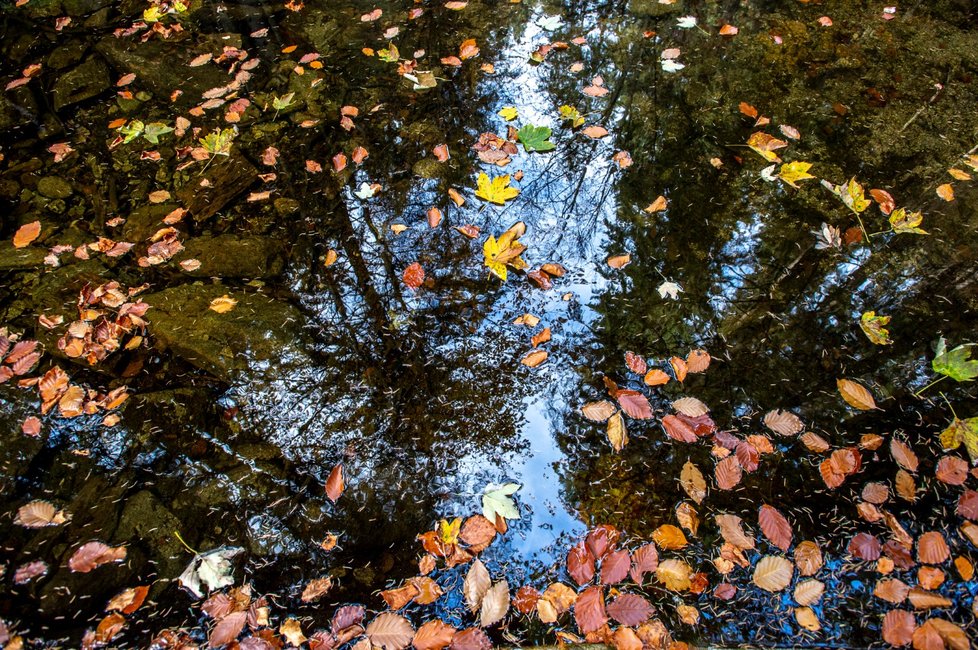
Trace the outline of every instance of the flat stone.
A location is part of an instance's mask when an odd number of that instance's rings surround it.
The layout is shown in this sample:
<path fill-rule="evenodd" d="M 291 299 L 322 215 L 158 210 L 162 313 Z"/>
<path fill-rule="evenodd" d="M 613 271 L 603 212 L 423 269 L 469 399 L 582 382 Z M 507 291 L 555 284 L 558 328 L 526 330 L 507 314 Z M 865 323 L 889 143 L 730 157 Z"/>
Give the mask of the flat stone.
<path fill-rule="evenodd" d="M 202 264 L 197 270 L 182 272 L 195 277 L 248 278 L 265 278 L 278 275 L 283 271 L 285 264 L 284 252 L 285 248 L 281 242 L 267 237 L 228 235 L 220 235 L 212 237 L 199 237 L 191 238 L 184 242 L 185 250 L 179 255 L 178 260 L 195 259 Z"/>
<path fill-rule="evenodd" d="M 57 176 L 47 176 L 42 178 L 38 181 L 37 190 L 42 196 L 53 199 L 65 199 L 69 197 L 73 194 L 73 189 L 70 183 L 66 180 Z"/>
<path fill-rule="evenodd" d="M 2 241 L 0 244 L 0 271 L 26 270 L 43 266 L 44 258 L 47 254 L 47 249 L 35 246 L 30 246 L 23 248 L 14 248 L 11 241 Z"/>
<path fill-rule="evenodd" d="M 110 81 L 106 64 L 99 59 L 93 57 L 58 77 L 53 90 L 53 104 L 56 111 L 94 97 L 107 90 L 110 86 Z"/>
<path fill-rule="evenodd" d="M 306 319 L 299 310 L 288 303 L 255 293 L 246 293 L 218 285 L 187 284 L 142 296 L 151 307 L 146 316 L 151 334 L 158 345 L 198 367 L 229 383 L 269 376 L 282 376 L 292 369 L 306 368 L 312 363 L 301 344 L 302 336 L 301 325 Z M 209 309 L 211 301 L 226 294 L 238 302 L 231 311 L 221 314 Z"/>
<path fill-rule="evenodd" d="M 193 168 L 182 186 L 177 189 L 176 194 L 191 215 L 200 222 L 214 215 L 232 200 L 248 188 L 257 179 L 258 171 L 238 150 L 233 149 L 229 157 L 217 156 L 203 175 Z"/>

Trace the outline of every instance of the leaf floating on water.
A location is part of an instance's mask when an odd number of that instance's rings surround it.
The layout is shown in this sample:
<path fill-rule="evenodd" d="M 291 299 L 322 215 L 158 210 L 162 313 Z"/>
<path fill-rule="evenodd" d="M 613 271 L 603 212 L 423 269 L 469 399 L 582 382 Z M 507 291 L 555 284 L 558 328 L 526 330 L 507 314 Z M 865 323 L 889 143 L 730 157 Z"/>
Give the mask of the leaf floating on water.
<path fill-rule="evenodd" d="M 489 521 L 495 521 L 497 515 L 507 519 L 520 519 L 520 513 L 512 496 L 522 485 L 514 483 L 507 483 L 502 485 L 491 484 L 487 486 L 482 496 L 483 514 Z"/>
<path fill-rule="evenodd" d="M 687 460 L 682 469 L 680 476 L 680 482 L 683 489 L 696 504 L 701 504 L 707 493 L 707 486 L 703 475 L 699 469 L 691 462 Z"/>
<path fill-rule="evenodd" d="M 195 555 L 182 574 L 178 578 L 181 586 L 185 588 L 198 598 L 203 597 L 202 584 L 210 591 L 233 585 L 233 566 L 229 560 L 245 551 L 238 547 L 220 547 L 210 551 Z"/>
<path fill-rule="evenodd" d="M 623 549 L 609 553 L 603 558 L 601 565 L 600 579 L 601 584 L 608 585 L 614 584 L 624 580 L 629 573 L 631 563 L 628 551 Z"/>
<path fill-rule="evenodd" d="M 652 414 L 651 407 L 646 397 L 641 392 L 627 389 L 618 391 L 617 399 L 623 411 L 630 417 L 634 419 L 652 419 Z"/>
<path fill-rule="evenodd" d="M 68 566 L 72 572 L 87 573 L 100 566 L 107 563 L 120 562 L 126 558 L 127 552 L 126 548 L 122 546 L 116 547 L 111 547 L 101 542 L 93 541 L 84 544 L 77 549 L 69 559 Z"/>
<path fill-rule="evenodd" d="M 823 559 L 821 551 L 817 544 L 809 539 L 800 543 L 796 548 L 794 554 L 795 563 L 801 576 L 810 576 L 816 574 L 823 564 Z"/>
<path fill-rule="evenodd" d="M 244 628 L 247 621 L 248 612 L 244 611 L 240 611 L 229 614 L 220 620 L 211 631 L 207 641 L 210 648 L 219 648 L 229 644 L 235 640 Z"/>
<path fill-rule="evenodd" d="M 877 316 L 875 311 L 868 311 L 861 315 L 859 323 L 860 327 L 869 340 L 876 345 L 890 345 L 892 342 L 889 337 L 889 332 L 885 327 L 890 321 L 892 317 L 881 315 Z"/>
<path fill-rule="evenodd" d="M 882 632 L 883 640 L 891 645 L 899 647 L 908 645 L 912 642 L 913 634 L 916 628 L 916 622 L 912 613 L 904 610 L 891 610 L 884 616 L 882 627 Z"/>
<path fill-rule="evenodd" d="M 614 415 L 608 420 L 607 429 L 607 436 L 610 443 L 615 452 L 620 452 L 628 442 L 627 431 L 624 420 L 620 412 Z"/>
<path fill-rule="evenodd" d="M 644 378 L 644 384 L 651 386 L 655 386 L 667 384 L 671 379 L 670 375 L 659 369 L 653 369 L 648 371 Z"/>
<path fill-rule="evenodd" d="M 668 436 L 676 441 L 688 443 L 693 443 L 698 441 L 698 437 L 692 427 L 685 421 L 674 415 L 667 415 L 662 419 L 661 423 Z"/>
<path fill-rule="evenodd" d="M 761 558 L 755 568 L 752 578 L 754 584 L 763 589 L 772 593 L 784 590 L 790 583 L 793 575 L 794 565 L 784 557 L 769 555 Z"/>
<path fill-rule="evenodd" d="M 415 262 L 406 267 L 403 273 L 403 281 L 406 286 L 415 291 L 423 284 L 425 277 L 425 272 L 420 263 Z"/>
<path fill-rule="evenodd" d="M 224 314 L 234 309 L 238 301 L 225 294 L 223 296 L 213 299 L 209 305 L 209 309 L 219 314 Z"/>
<path fill-rule="evenodd" d="M 690 351 L 686 359 L 687 372 L 695 374 L 705 372 L 709 367 L 711 360 L 709 353 L 705 350 L 700 349 L 696 349 Z"/>
<path fill-rule="evenodd" d="M 740 482 L 742 477 L 742 468 L 738 459 L 734 454 L 718 462 L 715 471 L 715 478 L 719 489 L 724 490 L 730 490 L 737 486 Z"/>
<path fill-rule="evenodd" d="M 608 619 L 605 609 L 604 596 L 602 588 L 598 586 L 592 586 L 583 591 L 578 597 L 574 607 L 574 614 L 579 630 L 585 634 L 598 630 L 606 623 Z"/>
<path fill-rule="evenodd" d="M 925 564 L 940 564 L 950 558 L 950 551 L 942 534 L 936 530 L 922 534 L 918 540 L 918 557 L 919 561 Z"/>
<path fill-rule="evenodd" d="M 387 650 L 404 650 L 413 640 L 415 632 L 409 621 L 402 616 L 389 612 L 383 612 L 375 617 L 366 628 L 365 633 L 373 646 Z"/>
<path fill-rule="evenodd" d="M 652 534 L 653 541 L 660 549 L 667 550 L 677 550 L 683 548 L 688 544 L 687 540 L 681 529 L 668 523 L 657 528 Z"/>
<path fill-rule="evenodd" d="M 661 561 L 655 571 L 658 582 L 663 585 L 668 589 L 674 591 L 687 591 L 691 585 L 690 578 L 693 569 L 684 561 L 679 559 L 672 558 Z"/>
<path fill-rule="evenodd" d="M 855 381 L 847 379 L 837 379 L 837 386 L 841 396 L 850 406 L 860 410 L 870 410 L 878 408 L 872 395 L 863 385 Z"/>
<path fill-rule="evenodd" d="M 962 344 L 948 352 L 944 337 L 940 337 L 936 348 L 935 357 L 932 361 L 932 367 L 935 372 L 949 377 L 959 382 L 971 381 L 978 377 L 978 360 L 970 358 L 974 344 Z"/>
<path fill-rule="evenodd" d="M 788 411 L 778 409 L 768 412 L 764 417 L 764 423 L 769 429 L 778 434 L 784 436 L 789 436 L 796 435 L 804 430 L 804 424 L 798 416 Z"/>
<path fill-rule="evenodd" d="M 521 363 L 527 367 L 534 368 L 542 364 L 548 357 L 548 352 L 545 350 L 535 350 L 530 352 L 522 358 Z"/>
<path fill-rule="evenodd" d="M 792 532 L 791 525 L 780 511 L 772 506 L 766 504 L 761 506 L 759 513 L 759 524 L 763 533 L 773 545 L 784 551 L 788 550 L 791 544 L 792 536 Z"/>
<path fill-rule="evenodd" d="M 331 502 L 336 503 L 345 490 L 344 474 L 343 469 L 343 464 L 341 463 L 333 467 L 325 484 L 325 491 L 327 496 Z"/>
<path fill-rule="evenodd" d="M 631 258 L 630 254 L 625 254 L 609 257 L 607 260 L 607 265 L 614 269 L 620 269 L 626 266 L 631 262 Z"/>
<path fill-rule="evenodd" d="M 794 600 L 801 605 L 806 606 L 812 605 L 818 602 L 823 594 L 825 589 L 825 584 L 819 580 L 809 579 L 798 583 L 795 588 L 793 594 Z"/>
<path fill-rule="evenodd" d="M 46 501 L 40 500 L 34 500 L 20 507 L 14 520 L 14 523 L 28 528 L 39 528 L 63 524 L 68 520 L 65 511 L 56 509 L 54 505 Z"/>
<path fill-rule="evenodd" d="M 527 152 L 544 152 L 552 150 L 556 147 L 549 139 L 553 133 L 549 127 L 539 126 L 535 126 L 528 124 L 519 129 L 517 136 Z"/>
<path fill-rule="evenodd" d="M 509 591 L 509 587 L 507 581 L 503 579 L 493 585 L 487 592 L 482 602 L 480 616 L 480 627 L 488 627 L 497 623 L 503 619 L 507 613 L 510 604 Z"/>
<path fill-rule="evenodd" d="M 615 406 L 610 402 L 606 400 L 596 402 L 591 402 L 584 405 L 581 409 L 582 414 L 588 419 L 595 422 L 604 422 L 610 418 L 616 411 Z"/>
<path fill-rule="evenodd" d="M 416 650 L 442 650 L 451 644 L 456 632 L 455 628 L 437 619 L 433 619 L 425 623 L 418 629 L 413 638 L 413 645 Z M 298 647 L 300 644 L 292 644 Z"/>
<path fill-rule="evenodd" d="M 646 622 L 655 612 L 654 607 L 643 597 L 638 594 L 620 594 L 614 601 L 606 605 L 606 613 L 613 619 L 622 625 L 631 626 L 639 626 Z"/>
<path fill-rule="evenodd" d="M 41 225 L 40 221 L 35 221 L 22 225 L 15 233 L 13 239 L 13 244 L 14 248 L 24 248 L 37 239 L 41 231 Z"/>
<path fill-rule="evenodd" d="M 794 612 L 796 620 L 800 626 L 809 631 L 816 632 L 821 629 L 821 625 L 816 614 L 810 607 L 803 606 L 801 607 L 795 608 Z"/>
<path fill-rule="evenodd" d="M 708 414 L 710 410 L 702 401 L 694 397 L 684 397 L 673 402 L 672 407 L 678 412 L 690 417 L 695 418 Z"/>
<path fill-rule="evenodd" d="M 890 450 L 891 454 L 898 465 L 910 472 L 916 472 L 919 462 L 917 456 L 907 444 L 895 438 L 891 438 Z"/>

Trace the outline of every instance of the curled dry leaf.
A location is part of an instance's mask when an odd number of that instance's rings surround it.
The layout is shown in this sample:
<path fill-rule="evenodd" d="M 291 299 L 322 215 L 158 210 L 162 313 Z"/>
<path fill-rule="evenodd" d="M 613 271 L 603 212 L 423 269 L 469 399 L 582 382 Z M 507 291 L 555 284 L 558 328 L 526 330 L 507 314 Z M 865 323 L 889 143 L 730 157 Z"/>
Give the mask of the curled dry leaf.
<path fill-rule="evenodd" d="M 779 592 L 786 588 L 791 582 L 794 566 L 789 560 L 779 556 L 769 555 L 761 558 L 755 567 L 752 579 L 755 585 L 769 592 Z"/>
<path fill-rule="evenodd" d="M 680 476 L 680 484 L 689 497 L 699 505 L 707 495 L 706 483 L 702 473 L 694 464 L 687 460 L 682 469 Z"/>
<path fill-rule="evenodd" d="M 699 515 L 692 505 L 685 501 L 676 506 L 676 517 L 682 527 L 689 531 L 690 535 L 696 536 L 699 524 Z"/>
<path fill-rule="evenodd" d="M 325 487 L 326 494 L 332 503 L 336 503 L 345 490 L 345 486 L 342 462 L 333 468 L 326 482 Z"/>
<path fill-rule="evenodd" d="M 14 523 L 28 528 L 38 528 L 63 524 L 67 521 L 67 517 L 64 511 L 56 509 L 53 505 L 46 501 L 40 500 L 34 500 L 20 507 L 15 518 Z"/>
<path fill-rule="evenodd" d="M 745 550 L 755 548 L 755 543 L 754 538 L 746 535 L 742 527 L 742 521 L 739 516 L 730 514 L 720 514 L 715 516 L 715 520 L 720 529 L 721 535 L 725 541 L 738 549 Z"/>
<path fill-rule="evenodd" d="M 778 409 L 768 412 L 764 417 L 764 423 L 769 429 L 778 434 L 784 436 L 792 436 L 801 433 L 804 429 L 804 424 L 798 416 L 788 411 Z"/>

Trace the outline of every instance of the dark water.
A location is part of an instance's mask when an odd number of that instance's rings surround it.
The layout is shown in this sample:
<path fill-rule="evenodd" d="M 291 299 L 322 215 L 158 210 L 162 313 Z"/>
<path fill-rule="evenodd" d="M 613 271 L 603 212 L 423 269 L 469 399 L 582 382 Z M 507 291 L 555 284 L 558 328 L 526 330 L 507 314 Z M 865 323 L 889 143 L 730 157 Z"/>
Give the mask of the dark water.
<path fill-rule="evenodd" d="M 190 559 L 173 530 L 199 551 L 230 544 L 248 549 L 235 578 L 321 626 L 337 603 L 355 600 L 380 610 L 378 591 L 416 573 L 417 536 L 443 518 L 477 513 L 486 483 L 518 482 L 521 519 L 487 553 L 490 569 L 542 587 L 561 577 L 564 552 L 593 524 L 612 523 L 639 541 L 675 518 L 680 468 L 690 459 L 709 476 L 699 537 L 677 554 L 708 575 L 711 589 L 697 597 L 650 587 L 647 593 L 676 637 L 698 643 L 856 647 L 880 644 L 881 616 L 894 606 L 872 596 L 876 564 L 852 559 L 845 547 L 858 530 L 887 538 L 887 527 L 862 521 L 855 510 L 864 483 L 895 480 L 889 437 L 907 442 L 921 458 L 916 503 L 892 497 L 885 506 L 912 535 L 944 530 L 953 555 L 977 559 L 953 509 L 963 489 L 934 479 L 940 434 L 953 416 L 975 416 L 974 385 L 946 380 L 918 397 L 912 394 L 932 380 L 933 343 L 943 335 L 952 346 L 976 339 L 976 191 L 946 172 L 978 145 L 978 41 L 971 2 L 910 2 L 886 22 L 879 2 L 715 2 L 471 2 L 460 12 L 438 4 L 307 2 L 301 12 L 265 3 L 196 3 L 170 38 L 112 34 L 134 24 L 143 2 L 32 2 L 3 9 L 3 84 L 34 62 L 45 64 L 31 83 L 2 93 L 0 323 L 46 346 L 37 374 L 58 363 L 80 384 L 103 391 L 126 384 L 132 393 L 113 428 L 100 425 L 103 416 L 44 416 L 41 438 L 23 436 L 20 422 L 40 409 L 36 391 L 0 385 L 4 582 L 0 616 L 28 640 L 77 639 L 100 619 L 105 601 L 128 585 L 153 584 L 152 603 L 131 617 L 120 645 L 144 646 L 152 631 L 197 620 L 191 599 L 172 582 Z M 727 603 L 709 593 L 723 578 L 709 565 L 721 546 L 713 514 L 737 513 L 758 536 L 759 553 L 777 552 L 758 533 L 757 507 L 775 504 L 793 523 L 795 541 L 816 539 L 826 557 L 820 633 L 799 631 L 789 590 L 771 595 L 752 586 L 748 568 L 727 577 L 741 590 Z M 780 152 L 785 161 L 809 161 L 816 178 L 887 189 L 901 206 L 922 211 L 928 236 L 884 233 L 840 248 L 818 249 L 813 231 L 828 222 L 844 232 L 860 224 L 816 179 L 796 189 L 760 177 L 766 164 L 744 145 L 752 132 L 793 125 L 802 136 Z M 64 324 L 48 331 L 36 321 L 40 313 L 75 319 L 78 290 L 112 280 L 132 288 L 148 282 L 147 341 L 91 366 L 57 350 Z M 732 492 L 714 488 L 710 445 L 671 442 L 657 422 L 683 395 L 700 398 L 722 431 L 772 436 L 776 450 Z M 830 492 L 818 474 L 821 456 L 764 428 L 762 416 L 774 408 L 789 409 L 835 447 L 852 446 L 867 432 L 887 437 L 884 447 L 864 453 L 861 472 Z M 177 115 L 204 129 L 236 127 L 232 156 L 182 168 L 193 134 L 112 146 L 111 120 L 173 123 Z M 506 284 L 487 276 L 480 245 L 518 221 L 525 221 L 528 264 L 560 263 L 568 272 L 545 291 L 512 269 Z M 629 445 L 613 454 L 602 426 L 583 419 L 579 406 L 606 397 L 603 376 L 652 396 L 655 420 L 628 420 Z M 470 148 L 484 131 L 505 135 L 504 105 L 520 110 L 514 123 L 552 126 L 554 152 L 519 155 L 503 170 L 481 162 Z M 252 102 L 236 124 L 225 121 L 228 104 L 191 116 L 207 89 L 230 82 L 231 61 L 187 67 L 191 58 L 236 47 L 260 62 L 235 96 Z M 651 390 L 625 367 L 624 352 L 633 350 L 661 368 L 695 347 L 713 355 L 709 371 Z M 192 213 L 176 226 L 186 250 L 162 265 L 137 265 L 162 217 L 181 205 Z M 81 575 L 65 567 L 72 550 L 90 538 L 128 546 L 128 561 Z M 964 581 L 948 561 L 941 592 L 955 604 L 930 613 L 974 630 L 974 580 Z M 416 92 L 392 64 L 360 52 L 391 43 L 439 79 L 435 88 Z M 68 525 L 31 531 L 12 523 L 17 507 L 40 497 L 72 513 Z M 136 243 L 123 257 L 62 255 L 57 269 L 42 263 L 50 246 L 87 244 L 100 236 Z M 476 177 L 520 172 L 519 197 L 500 207 L 475 198 Z M 882 410 L 856 412 L 835 391 L 842 376 L 869 386 Z M 858 328 L 859 315 L 870 310 L 891 316 L 892 346 L 874 346 Z M 556 112 L 565 103 L 611 134 L 595 140 L 568 129 Z M 298 602 L 304 582 L 329 573 L 340 585 L 318 606 Z M 519 363 L 543 326 L 553 330 L 546 363 L 532 370 Z M 10 581 L 16 567 L 38 558 L 52 565 L 48 575 L 21 586 Z M 340 461 L 349 486 L 336 506 L 327 501 L 322 483 Z M 42 236 L 25 251 L 10 244 L 20 224 L 41 221 Z M 458 68 L 438 63 L 474 37 L 481 53 Z M 513 620 L 508 638 L 553 641 L 552 633 Z M 330 160 L 359 146 L 370 156 L 334 174 Z M 681 624 L 674 607 L 685 602 L 702 610 L 698 627 Z M 428 279 L 415 293 L 400 275 L 419 261 Z M 869 233 L 889 229 L 875 204 L 861 216 Z M 684 69 L 666 73 L 659 56 L 675 46 Z M 763 130 L 737 109 L 742 101 L 772 120 Z M 207 310 L 224 293 L 239 301 L 227 315 Z M 76 151 L 57 164 L 46 148 L 63 141 Z M 597 74 L 610 92 L 599 98 L 581 93 Z M 351 131 L 339 124 L 343 105 L 360 109 Z M 683 287 L 677 301 L 659 296 L 665 279 Z M 290 92 L 294 103 L 281 111 L 259 109 Z M 533 330 L 511 323 L 526 312 L 542 319 Z M 642 210 L 661 193 L 669 209 L 651 215 Z M 114 83 L 129 71 L 137 73 L 124 98 Z M 364 182 L 383 186 L 371 199 L 354 195 Z M 424 221 L 431 205 L 445 213 L 436 229 Z M 471 241 L 453 228 L 470 223 L 483 233 Z M 626 252 L 632 262 L 616 271 L 605 260 Z M 308 53 L 320 53 L 322 68 L 296 65 Z M 318 545 L 332 531 L 340 546 L 327 554 Z M 610 156 L 628 151 L 634 164 L 622 170 Z M 676 27 L 685 15 L 696 15 L 703 29 Z M 569 43 L 531 62 L 541 44 Z M 934 191 L 952 182 L 956 198 L 948 203 Z M 443 142 L 452 156 L 439 164 L 431 150 Z M 261 160 L 269 145 L 280 151 L 274 168 Z M 716 35 L 727 22 L 740 28 L 733 38 Z M 384 12 L 376 23 L 359 19 L 377 6 Z M 447 195 L 451 187 L 467 197 L 460 208 Z M 158 189 L 172 194 L 162 205 L 149 202 Z M 183 259 L 198 259 L 199 271 L 180 270 Z M 916 585 L 916 569 L 894 574 Z"/>

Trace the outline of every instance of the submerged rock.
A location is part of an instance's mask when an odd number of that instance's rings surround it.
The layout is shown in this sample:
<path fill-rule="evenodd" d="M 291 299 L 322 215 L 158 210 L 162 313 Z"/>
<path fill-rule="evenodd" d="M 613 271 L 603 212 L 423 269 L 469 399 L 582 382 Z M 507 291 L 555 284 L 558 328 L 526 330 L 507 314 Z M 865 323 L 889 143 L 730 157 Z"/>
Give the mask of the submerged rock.
<path fill-rule="evenodd" d="M 226 159 L 219 155 L 202 176 L 199 170 L 194 169 L 182 186 L 177 189 L 176 195 L 193 217 L 199 221 L 207 219 L 215 214 L 252 184 L 257 177 L 258 171 L 245 157 L 233 149 L 231 155 Z"/>
<path fill-rule="evenodd" d="M 55 83 L 53 91 L 53 104 L 56 111 L 66 107 L 99 95 L 110 87 L 108 68 L 102 60 L 93 57 L 59 77 Z"/>
<path fill-rule="evenodd" d="M 285 264 L 284 245 L 279 241 L 265 237 L 229 235 L 220 235 L 213 237 L 199 237 L 188 240 L 185 244 L 185 250 L 178 259 L 197 259 L 201 264 L 199 269 L 184 272 L 195 277 L 250 278 L 263 278 L 275 276 L 282 272 Z"/>
<path fill-rule="evenodd" d="M 288 369 L 308 366 L 311 362 L 300 342 L 302 338 L 301 324 L 306 319 L 299 310 L 288 303 L 255 293 L 246 293 L 218 285 L 187 284 L 142 296 L 153 307 L 147 314 L 151 334 L 157 343 L 192 364 L 228 382 L 240 381 L 269 375 L 279 377 L 288 374 Z M 222 315 L 210 309 L 211 301 L 226 294 L 238 302 L 234 308 Z"/>
<path fill-rule="evenodd" d="M 71 183 L 61 177 L 55 176 L 45 176 L 38 181 L 37 190 L 42 196 L 53 199 L 64 199 L 70 197 L 73 193 L 73 189 Z"/>

